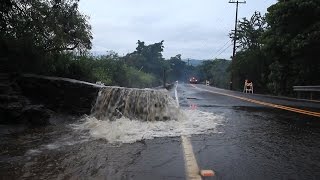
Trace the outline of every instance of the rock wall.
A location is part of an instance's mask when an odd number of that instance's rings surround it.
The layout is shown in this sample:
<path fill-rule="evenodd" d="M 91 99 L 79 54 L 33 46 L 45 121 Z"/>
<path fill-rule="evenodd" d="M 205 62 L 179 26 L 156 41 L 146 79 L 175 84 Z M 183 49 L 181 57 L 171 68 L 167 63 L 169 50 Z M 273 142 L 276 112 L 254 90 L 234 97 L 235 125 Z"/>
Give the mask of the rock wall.
<path fill-rule="evenodd" d="M 75 115 L 90 114 L 91 109 L 95 102 L 99 91 L 102 86 L 86 82 L 66 78 L 52 77 L 42 76 L 38 75 L 26 74 L 18 78 L 17 82 L 21 89 L 22 94 L 27 97 L 35 104 L 42 104 L 46 107 L 57 112 L 67 113 Z"/>

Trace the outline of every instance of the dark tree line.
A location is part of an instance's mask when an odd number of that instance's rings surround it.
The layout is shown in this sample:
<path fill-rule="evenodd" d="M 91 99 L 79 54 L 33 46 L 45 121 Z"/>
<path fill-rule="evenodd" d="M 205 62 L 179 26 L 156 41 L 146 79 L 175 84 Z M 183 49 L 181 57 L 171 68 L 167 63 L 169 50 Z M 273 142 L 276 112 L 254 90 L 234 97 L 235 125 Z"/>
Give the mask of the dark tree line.
<path fill-rule="evenodd" d="M 79 0 L 1 0 L 0 5 L 0 59 L 2 66 L 4 65 L 7 72 L 30 73 L 68 77 L 92 82 L 101 81 L 108 85 L 116 85 L 134 87 L 146 87 L 162 85 L 164 75 L 169 83 L 178 80 L 187 81 L 192 76 L 196 76 L 200 81 L 209 80 L 215 86 L 228 88 L 231 73 L 233 77 L 233 84 L 236 89 L 241 89 L 245 79 L 253 80 L 256 91 L 261 92 L 288 95 L 292 94 L 292 85 L 320 85 L 320 0 L 282 0 L 268 8 L 268 12 L 265 16 L 257 12 L 250 19 L 244 18 L 239 21 L 237 37 L 237 53 L 234 61 L 229 65 L 231 61 L 221 60 L 206 61 L 202 65 L 195 67 L 187 65 L 181 58 L 180 54 L 166 60 L 162 54 L 164 47 L 164 41 L 148 45 L 142 41 L 138 41 L 136 50 L 124 56 L 120 56 L 114 52 L 110 52 L 103 56 L 95 57 L 88 55 L 88 51 L 91 47 L 92 34 L 90 25 L 87 17 L 79 12 L 78 7 Z M 235 34 L 231 33 L 229 37 L 233 38 Z"/>
<path fill-rule="evenodd" d="M 209 60 L 205 61 L 199 66 L 195 67 L 197 77 L 199 78 L 200 82 L 205 82 L 207 79 L 210 83 L 210 85 L 221 88 L 229 89 L 230 76 L 229 67 L 231 63 L 231 61 L 230 60 L 220 59 L 216 59 L 214 60 Z"/>
<path fill-rule="evenodd" d="M 50 67 L 55 59 L 63 58 L 62 54 L 67 51 L 79 51 L 83 52 L 91 48 L 91 27 L 87 21 L 87 17 L 81 14 L 78 9 L 78 0 L 49 0 L 45 1 L 29 0 L 2 0 L 0 3 L 0 26 L 0 46 L 1 60 L 9 64 L 12 70 L 25 72 L 27 71 L 40 72 L 55 71 L 54 67 Z"/>
<path fill-rule="evenodd" d="M 282 0 L 268 8 L 268 13 L 263 17 L 258 11 L 249 19 L 244 18 L 240 21 L 238 26 L 239 32 L 237 35 L 237 53 L 231 69 L 234 76 L 233 80 L 236 88 L 241 89 L 244 79 L 250 79 L 255 83 L 258 91 L 286 95 L 292 95 L 292 86 L 297 85 L 320 85 L 320 57 L 319 53 L 320 49 L 320 1 L 316 0 Z M 233 38 L 234 34 L 229 34 Z"/>
<path fill-rule="evenodd" d="M 147 87 L 156 86 L 162 84 L 162 77 L 165 69 L 167 74 L 172 65 L 162 57 L 162 53 L 164 48 L 163 41 L 153 44 L 147 45 L 142 41 L 138 41 L 136 51 L 121 57 L 116 53 L 110 51 L 103 56 L 95 57 L 91 56 L 88 52 L 92 47 L 91 39 L 92 41 L 91 27 L 86 16 L 80 13 L 78 7 L 79 0 L 1 0 L 0 5 L 0 59 L 2 66 L 1 70 L 9 73 L 13 72 L 20 73 L 32 73 L 73 78 L 93 82 L 100 81 L 108 85 L 115 85 L 133 87 Z"/>

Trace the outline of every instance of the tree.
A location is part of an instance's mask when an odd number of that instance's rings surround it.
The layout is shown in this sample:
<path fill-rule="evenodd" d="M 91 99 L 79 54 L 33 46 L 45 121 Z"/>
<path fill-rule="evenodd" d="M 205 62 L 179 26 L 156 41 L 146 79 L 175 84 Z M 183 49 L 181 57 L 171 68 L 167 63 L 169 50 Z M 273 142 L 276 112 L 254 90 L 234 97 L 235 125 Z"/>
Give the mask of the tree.
<path fill-rule="evenodd" d="M 233 85 L 235 89 L 242 89 L 243 83 L 245 79 L 249 79 L 249 80 L 254 82 L 255 86 L 255 89 L 261 92 L 267 87 L 266 84 L 267 75 L 269 74 L 269 68 L 268 70 L 269 63 L 266 58 L 265 53 L 261 50 L 263 46 L 262 36 L 266 30 L 267 26 L 264 15 L 263 17 L 260 12 L 255 12 L 249 20 L 244 18 L 239 22 L 238 27 L 239 30 L 236 38 L 238 43 L 237 47 L 239 50 L 234 61 L 232 62 L 232 66 L 231 70 L 234 76 Z M 234 38 L 234 32 L 230 33 L 230 38 Z"/>
<path fill-rule="evenodd" d="M 239 89 L 245 77 L 255 82 L 256 90 L 264 92 L 267 90 L 275 94 L 289 95 L 293 95 L 293 90 L 292 86 L 297 85 L 316 85 L 320 84 L 320 79 L 318 78 L 320 74 L 320 56 L 318 52 L 320 51 L 320 1 L 316 0 L 282 0 L 268 8 L 268 12 L 264 18 L 260 13 L 255 13 L 250 20 L 244 19 L 238 23 L 239 32 L 237 35 L 238 44 L 237 48 L 239 49 L 235 59 L 232 64 L 232 72 L 238 79 Z M 231 38 L 235 35 L 231 32 L 230 36 Z"/>
<path fill-rule="evenodd" d="M 239 21 L 238 28 L 237 36 L 236 39 L 238 43 L 237 49 L 238 48 L 241 50 L 254 49 L 263 47 L 262 46 L 261 37 L 263 33 L 264 33 L 267 26 L 266 22 L 265 17 L 261 15 L 261 13 L 256 11 L 249 20 L 247 18 L 243 18 L 242 21 Z M 230 38 L 233 39 L 234 37 L 234 32 L 230 33 Z"/>
<path fill-rule="evenodd" d="M 3 7 L 0 12 L 1 16 L 1 39 L 5 39 L 14 42 L 10 45 L 21 43 L 36 47 L 37 50 L 42 50 L 48 52 L 59 52 L 67 50 L 83 50 L 91 48 L 91 27 L 87 22 L 87 17 L 81 14 L 78 10 L 78 4 L 79 0 L 57 0 L 35 1 L 23 0 L 25 1 L 17 0 L 5 0 L 1 2 L 1 7 Z"/>
<path fill-rule="evenodd" d="M 197 68 L 200 73 L 200 76 L 201 80 L 209 80 L 211 85 L 222 88 L 228 88 L 229 84 L 230 76 L 230 74 L 227 69 L 230 65 L 231 61 L 223 59 L 216 59 L 214 60 L 209 60 L 205 61 L 199 66 Z"/>
<path fill-rule="evenodd" d="M 268 12 L 266 16 L 269 27 L 267 31 L 264 35 L 264 49 L 269 55 L 275 63 L 271 68 L 282 67 L 277 72 L 281 78 L 276 82 L 274 82 L 270 75 L 270 81 L 277 84 L 278 89 L 276 93 L 285 94 L 292 94 L 292 85 L 316 85 L 320 84 L 319 74 L 320 76 L 320 57 L 319 53 L 320 49 L 320 1 L 316 0 L 291 0 L 287 1 L 280 1 L 274 5 L 268 8 Z"/>
<path fill-rule="evenodd" d="M 181 54 L 179 54 L 175 56 L 170 58 L 168 61 L 170 69 L 169 74 L 169 81 L 183 80 L 187 78 L 186 75 L 187 68 L 186 63 L 187 62 L 182 61 L 181 56 Z"/>
<path fill-rule="evenodd" d="M 147 45 L 142 41 L 138 40 L 137 45 L 138 43 L 138 45 L 136 49 L 137 50 L 132 53 L 127 54 L 124 58 L 125 62 L 129 65 L 141 70 L 147 73 L 149 73 L 153 74 L 158 77 L 161 77 L 163 73 L 164 63 L 165 65 L 164 59 L 162 55 L 163 49 L 164 48 L 163 44 L 164 40 L 158 43 Z"/>
<path fill-rule="evenodd" d="M 70 74 L 67 71 L 70 59 L 68 53 L 72 51 L 81 52 L 82 55 L 86 50 L 91 48 L 91 27 L 87 21 L 87 17 L 81 14 L 78 10 L 78 4 L 79 0 L 2 0 L 0 4 L 0 56 L 1 63 L 7 65 L 7 72 L 25 72 L 43 74 L 47 74 L 57 72 L 58 68 L 61 75 L 60 70 L 65 69 L 66 74 Z M 61 62 L 65 57 L 65 66 L 62 69 Z M 76 68 L 81 66 L 73 66 Z"/>

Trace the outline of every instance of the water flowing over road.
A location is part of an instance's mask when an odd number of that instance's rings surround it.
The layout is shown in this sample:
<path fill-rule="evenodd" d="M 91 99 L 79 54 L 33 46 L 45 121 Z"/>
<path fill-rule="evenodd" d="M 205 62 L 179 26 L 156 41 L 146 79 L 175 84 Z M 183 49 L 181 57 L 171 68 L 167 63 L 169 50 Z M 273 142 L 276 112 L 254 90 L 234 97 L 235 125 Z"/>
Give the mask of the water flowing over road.
<path fill-rule="evenodd" d="M 190 141 L 197 164 L 200 169 L 213 169 L 217 175 L 210 179 L 318 179 L 320 175 L 320 157 L 318 153 L 320 149 L 320 132 L 319 125 L 320 119 L 317 115 L 320 111 L 320 103 L 257 95 L 248 95 L 201 85 L 179 84 L 177 88 L 177 93 L 171 92 L 173 98 L 179 97 L 180 108 L 175 110 L 178 120 L 154 121 L 130 120 L 124 116 L 112 121 L 99 119 L 99 117 L 87 116 L 76 118 L 70 116 L 58 115 L 51 119 L 51 126 L 34 128 L 0 125 L 0 146 L 0 179 L 165 179 L 188 179 L 181 136 L 186 136 Z M 287 109 L 277 108 L 283 106 Z M 271 104 L 276 106 L 267 106 Z"/>

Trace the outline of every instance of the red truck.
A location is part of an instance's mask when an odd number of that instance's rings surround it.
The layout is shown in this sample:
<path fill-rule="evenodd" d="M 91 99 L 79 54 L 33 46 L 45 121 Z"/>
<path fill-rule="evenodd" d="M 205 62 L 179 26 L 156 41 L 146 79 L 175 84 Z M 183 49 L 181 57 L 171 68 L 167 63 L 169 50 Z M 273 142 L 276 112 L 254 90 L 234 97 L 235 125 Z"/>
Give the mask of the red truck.
<path fill-rule="evenodd" d="M 189 82 L 192 84 L 197 84 L 198 82 L 198 81 L 195 77 L 191 77 L 193 78 L 190 78 Z"/>

